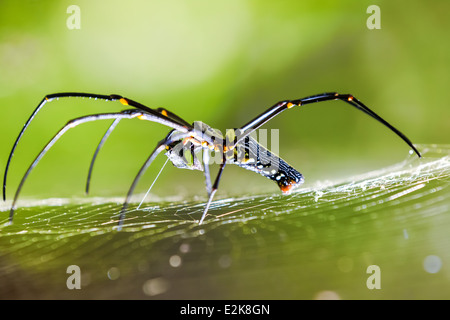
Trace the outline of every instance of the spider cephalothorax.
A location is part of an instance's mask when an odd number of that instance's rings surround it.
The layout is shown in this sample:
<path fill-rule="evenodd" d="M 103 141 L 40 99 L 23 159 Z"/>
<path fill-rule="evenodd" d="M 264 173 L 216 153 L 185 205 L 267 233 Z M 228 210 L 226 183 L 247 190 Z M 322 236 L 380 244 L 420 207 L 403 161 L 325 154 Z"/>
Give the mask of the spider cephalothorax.
<path fill-rule="evenodd" d="M 200 141 L 191 136 L 184 138 L 183 140 L 174 142 L 166 147 L 167 150 L 165 154 L 175 167 L 182 169 L 198 170 L 203 171 L 204 167 L 202 163 L 202 152 L 214 152 L 214 157 L 207 156 L 208 161 L 207 165 L 216 164 L 220 164 L 225 161 L 228 164 L 234 164 L 247 170 L 253 171 L 275 182 L 284 194 L 288 194 L 303 183 L 304 180 L 302 175 L 285 161 L 262 145 L 251 135 L 247 135 L 243 138 L 239 140 L 240 131 L 237 129 L 229 129 L 224 136 L 218 129 L 214 129 L 202 122 L 196 121 L 193 126 L 203 133 L 203 140 Z M 177 131 L 172 130 L 166 138 L 167 140 Z M 210 140 L 214 143 L 207 143 L 206 140 Z M 210 139 L 205 139 L 206 135 Z M 203 146 L 201 141 L 204 141 Z"/>

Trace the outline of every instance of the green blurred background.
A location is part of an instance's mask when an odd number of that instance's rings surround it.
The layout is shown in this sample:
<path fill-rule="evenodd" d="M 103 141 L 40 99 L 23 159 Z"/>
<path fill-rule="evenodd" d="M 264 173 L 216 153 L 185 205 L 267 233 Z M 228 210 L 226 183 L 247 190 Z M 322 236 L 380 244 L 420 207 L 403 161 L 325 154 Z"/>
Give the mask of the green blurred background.
<path fill-rule="evenodd" d="M 398 172 L 387 170 L 393 178 L 374 183 L 369 179 L 342 191 L 336 181 L 401 162 L 408 157 L 409 147 L 381 124 L 342 102 L 327 102 L 285 112 L 263 128 L 280 130 L 280 155 L 305 175 L 307 188 L 331 180 L 331 188 L 308 188 L 288 197 L 281 197 L 276 185 L 252 172 L 228 165 L 216 197 L 210 216 L 202 227 L 193 223 L 204 206 L 205 196 L 203 174 L 168 166 L 153 189 L 151 208 L 129 212 L 129 225 L 121 232 L 113 232 L 113 218 L 137 170 L 157 143 L 170 129 L 157 124 L 135 120 L 122 121 L 106 143 L 96 162 L 90 195 L 108 197 L 97 201 L 81 201 L 91 156 L 110 122 L 88 123 L 68 132 L 35 168 L 24 187 L 14 225 L 0 227 L 0 297 L 76 298 L 65 286 L 67 264 L 79 263 L 90 284 L 80 297 L 144 297 L 147 279 L 164 279 L 172 285 L 165 298 L 314 298 L 318 290 L 334 290 L 342 298 L 448 298 L 449 225 L 448 160 L 448 144 L 450 45 L 448 41 L 450 2 L 446 1 L 197 1 L 0 1 L 0 167 L 4 168 L 11 147 L 24 122 L 45 94 L 67 91 L 121 94 L 154 108 L 165 107 L 191 122 L 201 120 L 221 130 L 240 126 L 279 101 L 330 91 L 353 94 L 427 151 L 422 161 L 411 156 L 401 169 L 410 168 L 399 180 Z M 15 152 L 8 181 L 8 201 L 29 164 L 55 132 L 70 119 L 87 114 L 122 110 L 122 104 L 76 99 L 50 102 L 35 119 Z M 383 269 L 383 291 L 369 291 L 365 285 L 367 264 L 379 264 Z M 368 30 L 366 8 L 375 4 L 381 8 L 381 30 Z M 81 10 L 81 29 L 67 29 L 67 8 L 75 3 Z M 136 192 L 145 192 L 165 160 L 161 156 L 141 181 Z M 424 272 L 424 262 L 429 256 L 441 259 L 443 270 L 434 275 Z M 74 202 L 59 207 L 58 201 L 26 202 L 25 198 L 44 199 L 53 197 L 75 197 Z M 168 265 L 172 256 L 182 257 L 182 268 Z M 436 152 L 438 159 L 426 175 L 426 163 Z M 0 206 L 5 223 L 10 202 Z M 109 273 L 120 269 L 120 278 L 115 283 Z M 180 250 L 188 245 L 189 253 Z"/>
<path fill-rule="evenodd" d="M 142 1 L 17 1 L 1 0 L 0 5 L 0 98 L 1 105 L 0 132 L 0 167 L 4 168 L 12 144 L 23 124 L 45 94 L 67 91 L 78 91 L 105 94 L 118 93 L 152 107 L 165 107 L 191 122 L 200 120 L 222 130 L 240 126 L 279 100 L 292 99 L 329 91 L 353 94 L 407 135 L 415 143 L 448 143 L 450 46 L 448 39 L 450 3 L 446 1 L 419 2 L 360 1 Z M 374 120 L 341 102 L 327 102 L 283 113 L 263 128 L 280 129 L 280 155 L 305 175 L 307 184 L 363 172 L 403 160 L 409 152 L 408 147 L 392 133 Z M 62 138 L 31 175 L 22 194 L 33 198 L 82 195 L 89 162 L 97 144 L 110 122 L 85 123 Z M 130 120 L 122 122 L 111 136 L 98 158 L 91 191 L 93 195 L 123 195 L 138 169 L 154 146 L 169 130 L 161 125 Z M 90 113 L 122 110 L 120 104 L 74 99 L 49 103 L 35 119 L 19 145 L 12 163 L 8 184 L 9 199 L 29 163 L 50 138 L 69 119 Z M 164 172 L 154 189 L 156 195 L 194 195 L 204 192 L 202 173 L 172 168 Z M 276 185 L 240 168 L 227 168 L 220 194 L 236 195 L 244 192 L 277 191 Z M 369 30 L 366 25 L 368 5 L 377 4 L 381 10 L 381 30 Z M 71 4 L 79 5 L 82 28 L 70 30 L 65 23 L 72 14 L 65 12 Z M 147 174 L 137 191 L 144 192 L 165 159 L 161 158 Z"/>

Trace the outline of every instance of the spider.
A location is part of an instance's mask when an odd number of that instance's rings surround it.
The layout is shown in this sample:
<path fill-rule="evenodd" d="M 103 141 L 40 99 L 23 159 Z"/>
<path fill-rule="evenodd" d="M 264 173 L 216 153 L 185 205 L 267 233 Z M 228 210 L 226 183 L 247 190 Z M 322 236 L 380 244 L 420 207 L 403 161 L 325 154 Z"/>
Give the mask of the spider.
<path fill-rule="evenodd" d="M 128 205 L 135 188 L 142 175 L 160 153 L 166 151 L 166 155 L 176 168 L 180 168 L 203 171 L 205 180 L 208 199 L 204 208 L 199 224 L 203 223 L 213 198 L 218 189 L 220 180 L 226 164 L 234 164 L 245 169 L 253 171 L 275 182 L 284 194 L 288 194 L 304 182 L 302 174 L 292 167 L 285 161 L 265 148 L 254 139 L 251 134 L 264 124 L 285 110 L 324 101 L 341 100 L 356 108 L 382 123 L 396 134 L 408 144 L 420 158 L 421 154 L 407 137 L 366 106 L 352 95 L 333 92 L 324 93 L 293 100 L 284 100 L 277 103 L 238 129 L 228 130 L 225 137 L 217 130 L 199 121 L 190 124 L 175 114 L 163 108 L 153 109 L 133 100 L 115 94 L 107 95 L 73 92 L 66 92 L 47 95 L 43 98 L 24 125 L 13 145 L 7 161 L 3 184 L 3 199 L 6 200 L 6 185 L 8 170 L 13 155 L 19 141 L 32 120 L 45 104 L 56 99 L 74 97 L 108 101 L 117 101 L 128 108 L 120 112 L 92 114 L 69 120 L 53 137 L 45 146 L 30 165 L 21 180 L 14 195 L 8 222 L 12 223 L 17 201 L 21 190 L 27 178 L 32 170 L 60 137 L 70 129 L 87 122 L 110 119 L 114 120 L 102 138 L 95 152 L 90 165 L 85 193 L 89 193 L 89 185 L 93 164 L 98 152 L 108 137 L 120 120 L 136 118 L 162 124 L 172 129 L 156 146 L 139 170 L 129 189 L 119 214 L 118 231 L 122 227 Z M 218 171 L 213 184 L 210 175 L 210 156 L 212 152 L 218 153 L 221 159 Z M 202 150 L 202 161 L 194 156 Z M 191 161 L 185 157 L 190 155 Z"/>

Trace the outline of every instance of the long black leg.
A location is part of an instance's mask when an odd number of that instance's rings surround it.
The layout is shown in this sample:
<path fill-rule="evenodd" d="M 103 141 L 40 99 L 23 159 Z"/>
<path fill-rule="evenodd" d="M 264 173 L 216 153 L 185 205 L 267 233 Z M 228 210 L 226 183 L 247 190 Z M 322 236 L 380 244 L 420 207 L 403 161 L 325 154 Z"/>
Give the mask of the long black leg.
<path fill-rule="evenodd" d="M 158 122 L 159 118 L 150 115 L 143 111 L 132 109 L 126 110 L 119 113 L 109 113 L 95 114 L 74 119 L 70 120 L 64 127 L 60 129 L 56 135 L 51 139 L 34 160 L 29 167 L 23 177 L 16 191 L 12 205 L 9 218 L 11 223 L 12 222 L 17 200 L 21 190 L 28 176 L 32 170 L 38 163 L 42 158 L 64 133 L 80 124 L 92 121 L 110 119 L 121 119 L 128 118 L 128 119 L 137 117 L 142 120 L 147 120 L 151 121 Z"/>
<path fill-rule="evenodd" d="M 100 150 L 112 132 L 120 121 L 122 119 L 118 118 L 113 121 L 113 122 L 107 130 L 102 138 L 95 151 L 89 167 L 89 168 L 86 185 L 85 192 L 87 195 L 89 192 L 90 182 L 93 168 L 95 161 Z"/>
<path fill-rule="evenodd" d="M 193 129 L 191 125 L 181 118 L 170 112 L 165 109 L 160 108 L 159 111 L 150 108 L 133 100 L 119 96 L 119 100 L 122 104 L 126 106 L 130 106 L 144 111 L 153 118 L 159 121 L 151 120 L 162 124 L 175 129 L 181 132 L 186 132 Z M 162 110 L 166 111 L 164 112 L 160 111 Z M 117 95 L 112 95 L 115 97 Z"/>
<path fill-rule="evenodd" d="M 210 193 L 209 194 L 208 200 L 204 210 L 201 218 L 199 222 L 199 224 L 202 224 L 206 216 L 213 198 L 215 194 L 218 189 L 219 183 L 226 163 L 225 159 L 224 159 L 219 168 L 218 174 L 217 175 L 213 186 Z"/>
<path fill-rule="evenodd" d="M 119 232 L 121 230 L 125 216 L 125 214 L 132 196 L 135 188 L 139 180 L 154 160 L 162 151 L 166 149 L 167 146 L 174 142 L 182 139 L 188 136 L 188 133 L 178 134 L 172 135 L 172 131 L 166 138 L 158 143 L 156 147 L 147 159 L 139 170 L 132 183 L 128 191 L 127 195 L 120 212 L 118 228 Z"/>
<path fill-rule="evenodd" d="M 158 108 L 157 111 L 164 116 L 168 117 L 175 121 L 179 122 L 179 123 L 184 125 L 190 128 L 193 126 L 177 115 L 164 108 Z"/>
<path fill-rule="evenodd" d="M 24 125 L 14 143 L 8 158 L 4 173 L 3 184 L 3 200 L 6 200 L 6 186 L 7 176 L 11 160 L 18 144 L 25 131 L 38 112 L 43 108 L 46 103 L 55 100 L 62 98 L 70 98 L 74 97 L 108 101 L 119 101 L 124 105 L 133 107 L 146 112 L 160 119 L 158 122 L 181 131 L 185 131 L 193 128 L 185 121 L 180 122 L 176 119 L 183 120 L 179 117 L 175 118 L 170 118 L 163 113 L 148 107 L 130 99 L 115 94 L 107 95 L 94 94 L 90 93 L 70 92 L 65 92 L 63 93 L 58 93 L 47 95 L 44 97 L 32 113 Z"/>
<path fill-rule="evenodd" d="M 43 108 L 46 103 L 55 99 L 63 98 L 68 97 L 78 97 L 99 99 L 103 100 L 108 101 L 118 100 L 119 98 L 104 95 L 100 95 L 81 93 L 59 93 L 57 94 L 53 94 L 45 96 L 38 105 L 32 113 L 24 125 L 16 139 L 14 143 L 11 151 L 8 158 L 4 174 L 3 185 L 3 200 L 7 199 L 6 198 L 6 184 L 8 171 L 12 157 L 17 146 L 19 142 L 25 131 L 38 112 Z"/>
<path fill-rule="evenodd" d="M 409 139 L 402 133 L 374 112 L 353 96 L 349 94 L 341 94 L 334 92 L 329 93 L 325 93 L 311 96 L 300 99 L 280 101 L 263 113 L 240 128 L 239 136 L 236 143 L 247 136 L 268 121 L 282 112 L 295 106 L 300 106 L 325 101 L 336 100 L 340 100 L 345 102 L 360 110 L 383 124 L 395 133 L 410 146 L 419 157 L 422 156 Z"/>
<path fill-rule="evenodd" d="M 134 179 L 132 184 L 131 185 L 127 194 L 126 199 L 122 206 L 120 213 L 119 219 L 118 230 L 120 231 L 122 227 L 124 218 L 125 218 L 125 214 L 128 207 L 128 203 L 130 202 L 131 198 L 138 181 L 143 174 L 157 156 L 161 152 L 166 149 L 166 144 L 160 142 L 157 146 L 147 159 L 144 164 L 140 169 Z"/>

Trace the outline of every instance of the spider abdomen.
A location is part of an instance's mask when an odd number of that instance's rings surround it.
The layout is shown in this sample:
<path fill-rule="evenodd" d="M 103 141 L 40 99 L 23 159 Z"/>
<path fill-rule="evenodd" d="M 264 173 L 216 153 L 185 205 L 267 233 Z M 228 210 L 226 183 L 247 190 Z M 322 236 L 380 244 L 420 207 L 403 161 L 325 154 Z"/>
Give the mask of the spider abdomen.
<path fill-rule="evenodd" d="M 288 194 L 304 182 L 303 175 L 278 156 L 267 149 L 250 136 L 248 136 L 238 143 L 233 151 L 233 156 L 227 157 L 227 162 L 237 165 L 247 170 L 253 171 L 275 182 L 284 194 Z"/>

